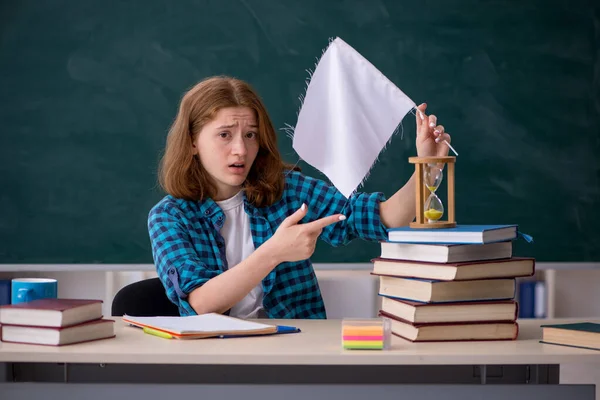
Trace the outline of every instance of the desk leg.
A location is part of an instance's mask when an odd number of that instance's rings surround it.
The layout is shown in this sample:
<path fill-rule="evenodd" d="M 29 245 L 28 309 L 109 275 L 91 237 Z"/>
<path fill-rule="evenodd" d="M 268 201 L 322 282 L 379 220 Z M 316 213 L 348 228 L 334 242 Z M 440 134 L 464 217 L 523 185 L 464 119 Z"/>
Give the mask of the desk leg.
<path fill-rule="evenodd" d="M 11 364 L 10 363 L 0 362 L 0 383 L 12 381 L 12 377 L 8 375 L 11 368 Z"/>
<path fill-rule="evenodd" d="M 481 384 L 486 384 L 487 380 L 487 365 L 480 365 L 480 372 Z"/>

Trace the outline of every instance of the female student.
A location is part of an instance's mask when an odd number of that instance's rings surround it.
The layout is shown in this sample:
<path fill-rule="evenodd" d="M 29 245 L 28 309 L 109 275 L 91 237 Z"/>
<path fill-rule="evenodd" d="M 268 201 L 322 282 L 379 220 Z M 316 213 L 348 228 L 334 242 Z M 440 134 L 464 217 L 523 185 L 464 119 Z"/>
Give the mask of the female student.
<path fill-rule="evenodd" d="M 414 194 L 415 184 L 414 176 L 387 201 L 381 193 L 357 193 L 347 199 L 326 182 L 305 176 L 284 163 L 278 150 L 275 131 L 264 105 L 254 90 L 245 82 L 229 77 L 211 77 L 200 82 L 184 95 L 175 120 L 169 132 L 159 174 L 161 186 L 168 194 L 149 212 L 148 225 L 155 265 L 169 299 L 177 305 L 182 316 L 215 312 L 242 318 L 327 318 L 316 277 L 310 261 L 318 238 L 334 246 L 344 245 L 354 239 L 378 241 L 386 239 L 386 228 L 407 225 L 415 216 Z M 425 115 L 426 104 L 418 106 L 423 118 L 417 118 L 417 152 L 419 156 L 446 156 L 449 148 L 441 141 L 451 139 L 433 115 Z"/>

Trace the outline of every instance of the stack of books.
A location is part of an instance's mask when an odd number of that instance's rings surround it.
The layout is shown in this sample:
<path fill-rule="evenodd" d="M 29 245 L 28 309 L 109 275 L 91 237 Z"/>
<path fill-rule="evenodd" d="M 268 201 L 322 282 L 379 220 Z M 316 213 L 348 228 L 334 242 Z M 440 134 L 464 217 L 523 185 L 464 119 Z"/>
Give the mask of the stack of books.
<path fill-rule="evenodd" d="M 515 300 L 516 278 L 534 275 L 535 259 L 512 257 L 512 242 L 517 236 L 517 225 L 465 225 L 454 228 L 442 229 L 417 229 L 406 227 L 390 229 L 387 242 L 381 242 L 381 256 L 373 260 L 373 274 L 380 277 L 379 293 L 382 298 L 380 315 L 390 319 L 393 334 L 414 342 L 433 341 L 500 340 L 515 340 L 518 335 L 518 305 Z"/>
<path fill-rule="evenodd" d="M 102 319 L 102 300 L 74 299 L 41 299 L 29 302 L 0 306 L 1 341 L 8 342 L 58 346 L 114 337 L 114 320 Z"/>

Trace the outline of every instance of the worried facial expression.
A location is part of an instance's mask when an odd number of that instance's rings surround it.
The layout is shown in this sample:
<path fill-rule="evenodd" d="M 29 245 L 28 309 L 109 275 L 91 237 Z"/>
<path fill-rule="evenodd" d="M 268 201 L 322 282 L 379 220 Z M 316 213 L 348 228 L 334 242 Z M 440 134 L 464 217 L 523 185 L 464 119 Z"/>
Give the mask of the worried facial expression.
<path fill-rule="evenodd" d="M 199 133 L 193 143 L 193 150 L 198 156 L 203 167 L 212 178 L 217 188 L 217 196 L 212 200 L 219 201 L 232 197 L 239 191 L 246 179 L 259 150 L 258 131 L 258 123 L 254 111 L 246 107 L 232 107 L 220 109 L 214 119 L 205 125 Z"/>

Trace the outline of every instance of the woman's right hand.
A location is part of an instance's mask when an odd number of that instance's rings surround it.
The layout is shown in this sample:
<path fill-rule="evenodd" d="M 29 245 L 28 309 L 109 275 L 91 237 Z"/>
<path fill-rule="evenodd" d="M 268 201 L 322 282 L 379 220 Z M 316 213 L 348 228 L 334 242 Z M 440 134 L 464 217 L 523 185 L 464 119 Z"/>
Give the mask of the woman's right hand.
<path fill-rule="evenodd" d="M 336 214 L 303 224 L 298 224 L 307 213 L 307 208 L 304 203 L 295 213 L 289 216 L 283 221 L 274 234 L 265 244 L 269 246 L 273 256 L 278 264 L 282 262 L 291 262 L 303 260 L 310 258 L 314 252 L 316 246 L 316 242 L 323 229 L 328 225 L 347 219 L 343 214 Z"/>

